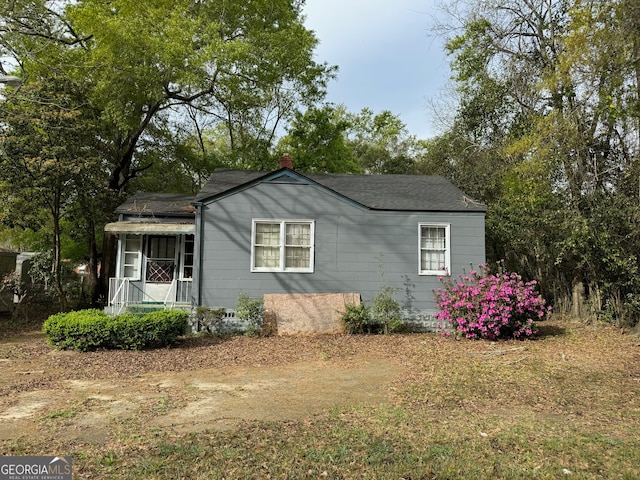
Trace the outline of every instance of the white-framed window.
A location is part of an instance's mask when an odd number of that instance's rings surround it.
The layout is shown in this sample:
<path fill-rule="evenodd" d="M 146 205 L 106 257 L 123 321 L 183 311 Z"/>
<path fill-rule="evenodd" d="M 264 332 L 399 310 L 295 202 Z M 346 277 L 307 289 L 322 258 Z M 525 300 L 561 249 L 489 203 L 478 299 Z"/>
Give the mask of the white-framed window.
<path fill-rule="evenodd" d="M 188 279 L 192 279 L 193 275 L 194 255 L 194 235 L 185 235 L 182 237 L 181 260 L 181 272 L 180 279 L 184 280 Z"/>
<path fill-rule="evenodd" d="M 419 275 L 441 275 L 450 273 L 450 225 L 446 224 L 419 224 Z"/>
<path fill-rule="evenodd" d="M 254 219 L 252 227 L 251 272 L 313 272 L 314 264 L 314 221 L 308 220 L 288 220 Z"/>
<path fill-rule="evenodd" d="M 128 278 L 132 280 L 140 280 L 142 253 L 142 235 L 124 235 L 121 239 L 122 276 L 124 278 Z"/>

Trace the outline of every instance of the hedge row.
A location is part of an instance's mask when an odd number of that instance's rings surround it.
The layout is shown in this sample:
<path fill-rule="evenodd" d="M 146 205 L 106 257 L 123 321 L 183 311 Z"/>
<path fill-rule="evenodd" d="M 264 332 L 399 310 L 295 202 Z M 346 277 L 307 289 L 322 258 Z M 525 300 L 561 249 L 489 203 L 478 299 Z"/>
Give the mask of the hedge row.
<path fill-rule="evenodd" d="M 106 315 L 102 310 L 90 309 L 52 315 L 43 323 L 43 330 L 50 344 L 59 349 L 73 349 L 84 352 L 101 348 L 132 349 L 139 349 L 165 346 L 175 341 L 177 337 L 185 334 L 188 320 L 188 313 L 175 310 L 167 310 L 155 311 L 141 317 L 133 314 L 124 314 L 113 317 Z"/>

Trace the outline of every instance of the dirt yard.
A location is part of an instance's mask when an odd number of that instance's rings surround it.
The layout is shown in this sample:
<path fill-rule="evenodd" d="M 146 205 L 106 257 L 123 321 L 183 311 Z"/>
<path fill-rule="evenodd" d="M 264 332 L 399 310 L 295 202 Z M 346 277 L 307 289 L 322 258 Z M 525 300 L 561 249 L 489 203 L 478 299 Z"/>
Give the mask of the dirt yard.
<path fill-rule="evenodd" d="M 47 345 L 43 334 L 35 332 L 0 341 L 0 440 L 48 436 L 55 425 L 58 440 L 89 442 L 108 442 L 118 429 L 142 422 L 149 428 L 170 428 L 180 433 L 195 431 L 231 429 L 243 420 L 294 420 L 341 405 L 375 404 L 387 401 L 393 381 L 401 378 L 406 369 L 394 355 L 394 343 L 417 340 L 400 336 L 393 342 L 380 342 L 373 338 L 349 336 L 248 338 L 238 337 L 223 340 L 210 337 L 187 339 L 175 348 L 145 351 L 102 351 L 86 353 L 55 350 Z"/>
<path fill-rule="evenodd" d="M 0 328 L 0 454 L 33 455 L 61 452 L 74 456 L 74 478 L 327 478 L 562 478 L 567 470 L 579 478 L 639 478 L 640 442 L 640 338 L 625 330 L 605 325 L 586 325 L 560 318 L 540 324 L 540 335 L 526 341 L 459 341 L 434 334 L 246 338 L 187 338 L 173 348 L 144 351 L 102 351 L 86 353 L 53 350 L 35 327 L 27 334 Z"/>

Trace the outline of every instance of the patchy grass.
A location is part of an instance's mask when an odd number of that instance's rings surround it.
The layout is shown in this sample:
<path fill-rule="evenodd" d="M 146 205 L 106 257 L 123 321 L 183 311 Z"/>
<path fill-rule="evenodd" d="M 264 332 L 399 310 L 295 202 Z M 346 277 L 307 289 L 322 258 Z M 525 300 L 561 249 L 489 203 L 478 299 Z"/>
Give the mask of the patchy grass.
<path fill-rule="evenodd" d="M 55 419 L 60 419 L 58 418 L 65 419 L 72 418 L 76 415 L 76 411 L 65 410 L 61 410 L 63 411 L 53 411 L 46 414 L 39 421 L 43 421 Z"/>
<path fill-rule="evenodd" d="M 338 407 L 300 421 L 274 422 L 246 422 L 231 431 L 178 434 L 168 428 L 148 430 L 146 415 L 114 425 L 115 438 L 106 443 L 59 443 L 54 427 L 46 438 L 19 437 L 0 443 L 0 451 L 9 455 L 44 454 L 69 454 L 74 458 L 74 478 L 115 479 L 307 478 L 446 479 L 490 478 L 500 479 L 613 478 L 640 479 L 640 340 L 610 327 L 595 328 L 557 320 L 543 325 L 540 338 L 526 341 L 456 341 L 435 335 L 364 336 L 300 340 L 306 351 L 316 349 L 330 363 L 363 351 L 400 362 L 407 372 L 391 386 L 387 403 L 376 406 Z M 285 364 L 297 342 L 276 338 L 272 339 L 243 339 L 207 345 L 212 356 L 236 343 L 253 347 L 245 362 L 252 366 L 251 354 L 264 359 L 268 350 L 275 365 L 281 348 Z M 165 349 L 167 359 L 186 354 L 197 365 L 199 349 Z M 156 411 L 177 408 L 172 398 L 161 398 Z M 44 418 L 63 421 L 73 415 L 66 411 L 54 411 Z M 5 356 L 19 356 L 20 343 L 12 343 Z M 103 359 L 102 352 L 83 359 Z M 71 363 L 76 356 L 65 357 Z"/>

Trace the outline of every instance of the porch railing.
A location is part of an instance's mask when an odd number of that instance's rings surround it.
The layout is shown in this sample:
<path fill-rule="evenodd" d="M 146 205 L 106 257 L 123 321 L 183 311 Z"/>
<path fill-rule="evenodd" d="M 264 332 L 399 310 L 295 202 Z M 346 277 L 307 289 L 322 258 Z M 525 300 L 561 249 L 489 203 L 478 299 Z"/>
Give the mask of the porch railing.
<path fill-rule="evenodd" d="M 114 309 L 114 313 L 119 314 L 124 310 L 129 303 L 130 281 L 128 278 L 109 278 L 109 289 L 108 306 Z"/>
<path fill-rule="evenodd" d="M 169 290 L 166 295 L 164 301 L 165 308 L 171 308 L 177 304 L 189 304 L 191 300 L 192 279 L 186 279 L 184 280 L 173 280 Z"/>
<path fill-rule="evenodd" d="M 140 282 L 132 281 L 128 278 L 109 278 L 109 290 L 108 305 L 114 314 L 119 314 L 125 311 L 128 306 L 149 303 L 163 303 L 164 308 L 173 308 L 179 304 L 185 305 L 190 304 L 191 299 L 192 283 L 192 279 L 178 280 L 173 280 L 167 293 L 163 301 L 159 302 L 147 294 L 142 287 Z"/>

